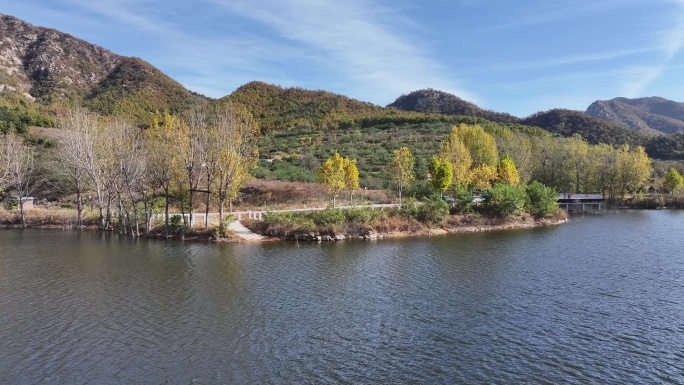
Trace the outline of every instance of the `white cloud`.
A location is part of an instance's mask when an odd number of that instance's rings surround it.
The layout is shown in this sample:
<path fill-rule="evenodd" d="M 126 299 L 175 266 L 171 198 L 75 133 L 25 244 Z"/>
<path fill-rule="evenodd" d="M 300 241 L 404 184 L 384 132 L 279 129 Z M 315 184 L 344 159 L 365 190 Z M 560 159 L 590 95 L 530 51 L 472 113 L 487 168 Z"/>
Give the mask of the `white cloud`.
<path fill-rule="evenodd" d="M 401 35 L 401 29 L 390 20 L 383 17 L 388 11 L 371 2 L 353 0 L 344 2 L 324 0 L 314 2 L 302 0 L 262 0 L 258 1 L 236 0 L 208 0 L 229 12 L 257 21 L 278 35 L 289 45 L 301 47 L 311 56 L 309 60 L 340 78 L 336 80 L 331 79 L 330 83 L 337 81 L 349 84 L 344 87 L 348 93 L 376 102 L 390 102 L 401 93 L 427 87 L 449 90 L 471 100 L 476 98 L 470 93 L 459 89 L 458 85 L 439 75 L 444 70 L 439 63 L 431 59 L 430 54 L 419 47 L 420 43 Z"/>
<path fill-rule="evenodd" d="M 670 17 L 670 19 L 667 23 L 670 27 L 664 30 L 659 33 L 654 47 L 660 54 L 656 63 L 652 65 L 632 68 L 634 75 L 629 77 L 623 84 L 624 94 L 628 97 L 639 97 L 655 81 L 661 77 L 674 58 L 679 54 L 684 46 L 684 0 L 672 0 L 671 3 L 675 8 Z"/>

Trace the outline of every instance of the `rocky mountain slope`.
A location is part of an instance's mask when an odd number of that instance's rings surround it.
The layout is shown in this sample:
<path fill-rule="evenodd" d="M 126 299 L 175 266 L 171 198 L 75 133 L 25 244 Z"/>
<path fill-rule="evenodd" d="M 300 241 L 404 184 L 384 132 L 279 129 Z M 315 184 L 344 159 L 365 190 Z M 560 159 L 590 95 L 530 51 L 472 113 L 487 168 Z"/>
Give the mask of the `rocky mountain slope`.
<path fill-rule="evenodd" d="M 154 67 L 140 59 L 117 55 L 103 48 L 53 29 L 34 26 L 12 16 L 0 15 L 0 92 L 18 93 L 44 106 L 64 103 L 65 100 L 77 101 L 104 113 L 113 113 L 124 106 L 138 109 L 132 114 L 137 118 L 158 109 L 182 110 L 193 104 L 206 102 L 206 98 L 189 91 Z M 142 105 L 137 104 L 144 100 Z"/>
<path fill-rule="evenodd" d="M 663 134 L 684 133 L 684 103 L 680 103 L 658 97 L 648 97 L 635 99 L 619 98 L 603 101 L 597 101 L 591 104 L 586 110 L 586 114 L 631 128 L 635 130 L 650 134 Z"/>

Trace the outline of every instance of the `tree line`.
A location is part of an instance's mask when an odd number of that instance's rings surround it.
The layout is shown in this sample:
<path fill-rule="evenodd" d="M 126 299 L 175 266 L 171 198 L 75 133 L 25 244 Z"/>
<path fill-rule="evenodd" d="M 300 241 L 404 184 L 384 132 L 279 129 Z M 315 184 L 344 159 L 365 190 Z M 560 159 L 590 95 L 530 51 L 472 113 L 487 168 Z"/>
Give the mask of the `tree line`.
<path fill-rule="evenodd" d="M 156 113 L 150 126 L 142 130 L 129 121 L 119 118 L 105 118 L 81 108 L 67 109 L 59 119 L 59 142 L 55 152 L 43 160 L 55 179 L 66 185 L 66 193 L 76 195 L 77 226 L 82 227 L 84 205 L 89 201 L 98 209 L 98 226 L 102 229 L 117 229 L 121 232 L 137 236 L 150 231 L 153 213 L 163 208 L 166 237 L 170 230 L 169 208 L 172 203 L 182 211 L 183 229 L 193 227 L 192 211 L 198 200 L 203 200 L 206 215 L 212 202 L 217 205 L 222 219 L 226 204 L 236 197 L 240 185 L 257 155 L 255 144 L 259 131 L 250 114 L 241 106 L 227 102 L 194 109 L 183 114 L 173 115 L 167 112 Z M 35 150 L 14 133 L 3 136 L 3 157 L 1 187 L 23 197 L 30 195 L 36 178 L 33 162 Z M 205 227 L 209 224 L 205 215 Z"/>
<path fill-rule="evenodd" d="M 490 197 L 496 193 L 518 194 L 531 182 L 537 182 L 532 193 L 539 195 L 539 185 L 552 188 L 556 191 L 579 193 L 600 193 L 609 198 L 624 197 L 639 190 L 650 175 L 651 162 L 643 147 L 624 145 L 616 147 L 605 144 L 591 145 L 578 134 L 568 138 L 560 138 L 549 135 L 530 135 L 498 125 L 485 128 L 477 124 L 462 124 L 453 126 L 450 133 L 440 142 L 437 154 L 427 160 L 427 174 L 424 180 L 416 182 L 426 184 L 436 193 L 455 196 L 472 201 L 472 197 L 482 194 Z M 396 189 L 400 202 L 404 193 L 416 178 L 414 168 L 417 162 L 410 148 L 405 146 L 394 151 L 393 156 L 388 165 L 388 175 Z M 339 189 L 329 189 L 332 185 L 330 179 L 321 177 L 320 181 L 328 187 L 333 200 L 342 187 L 342 168 L 339 169 Z M 342 158 L 337 154 L 326 163 Z M 513 190 L 503 186 L 514 186 Z M 520 185 L 519 192 L 514 190 Z"/>

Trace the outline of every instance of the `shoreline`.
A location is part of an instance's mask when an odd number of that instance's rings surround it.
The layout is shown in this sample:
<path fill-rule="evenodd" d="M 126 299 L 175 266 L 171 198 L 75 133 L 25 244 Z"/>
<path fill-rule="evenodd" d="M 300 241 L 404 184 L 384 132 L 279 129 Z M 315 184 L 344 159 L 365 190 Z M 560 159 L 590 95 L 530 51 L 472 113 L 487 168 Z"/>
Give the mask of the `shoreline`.
<path fill-rule="evenodd" d="M 246 226 L 262 239 L 245 239 L 236 234 L 223 238 L 216 238 L 215 233 L 216 228 L 200 229 L 185 233 L 183 237 L 174 232 L 167 238 L 162 230 L 152 230 L 148 235 L 133 236 L 129 234 L 122 234 L 114 230 L 101 231 L 96 225 L 89 224 L 79 228 L 75 227 L 71 221 L 56 220 L 55 222 L 42 220 L 32 224 L 29 218 L 26 228 L 16 223 L 0 223 L 0 229 L 39 229 L 80 231 L 85 230 L 124 236 L 132 238 L 167 239 L 180 241 L 234 243 L 253 243 L 286 241 L 303 241 L 320 242 L 350 240 L 386 239 L 412 237 L 419 237 L 441 235 L 536 228 L 561 225 L 569 222 L 569 218 L 553 219 L 548 218 L 536 219 L 516 217 L 507 219 L 487 217 L 483 217 L 475 220 L 469 219 L 468 223 L 460 223 L 456 225 L 445 223 L 417 230 L 399 231 L 382 231 L 366 230 L 356 233 L 346 233 L 334 234 L 314 232 L 298 232 L 293 231 L 281 237 L 258 233 L 253 231 L 254 226 Z M 453 216 L 463 220 L 467 216 Z"/>
<path fill-rule="evenodd" d="M 356 233 L 343 233 L 336 234 L 316 232 L 300 232 L 292 231 L 283 236 L 272 236 L 261 234 L 263 240 L 250 242 L 291 241 L 318 242 L 332 242 L 346 240 L 364 240 L 435 236 L 442 235 L 472 233 L 493 231 L 518 230 L 562 225 L 569 222 L 570 218 L 553 219 L 549 218 L 526 220 L 520 217 L 506 219 L 496 218 L 484 218 L 468 224 L 459 226 L 449 225 L 430 227 L 412 231 L 394 231 L 384 232 L 367 230 Z"/>

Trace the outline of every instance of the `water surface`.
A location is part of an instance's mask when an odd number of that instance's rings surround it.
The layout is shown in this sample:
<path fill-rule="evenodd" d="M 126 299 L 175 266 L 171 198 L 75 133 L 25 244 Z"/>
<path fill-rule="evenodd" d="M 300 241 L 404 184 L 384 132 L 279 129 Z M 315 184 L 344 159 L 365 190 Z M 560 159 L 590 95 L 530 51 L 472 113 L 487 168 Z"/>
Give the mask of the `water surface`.
<path fill-rule="evenodd" d="M 350 384 L 427 383 L 684 383 L 684 213 L 673 211 L 631 211 L 575 218 L 570 224 L 551 228 L 391 240 L 326 243 L 204 244 L 131 239 L 92 233 L 31 230 L 0 230 L 0 383 L 17 384 L 142 384 L 333 383 Z"/>

